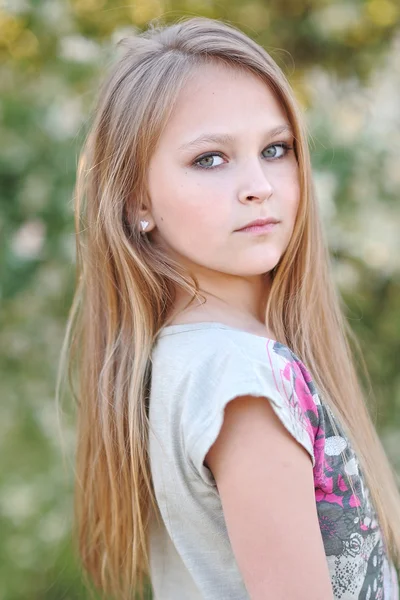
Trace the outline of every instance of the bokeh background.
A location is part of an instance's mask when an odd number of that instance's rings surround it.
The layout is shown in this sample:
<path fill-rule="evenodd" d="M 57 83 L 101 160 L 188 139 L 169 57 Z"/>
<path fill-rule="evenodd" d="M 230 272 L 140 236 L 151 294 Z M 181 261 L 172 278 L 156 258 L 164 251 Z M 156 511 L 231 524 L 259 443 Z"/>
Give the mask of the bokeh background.
<path fill-rule="evenodd" d="M 347 317 L 358 337 L 369 370 L 376 407 L 372 414 L 389 457 L 400 474 L 400 111 L 400 5 L 397 0 L 134 0 L 1 0 L 0 5 L 0 225 L 1 297 L 0 388 L 0 600 L 71 600 L 88 598 L 71 544 L 74 403 L 67 394 L 63 399 L 60 423 L 54 399 L 57 365 L 74 283 L 73 186 L 78 155 L 99 82 L 114 51 L 116 41 L 135 29 L 143 29 L 150 20 L 161 16 L 167 23 L 185 15 L 202 15 L 229 20 L 265 46 L 286 73 L 303 108 L 308 123 L 316 185 L 336 278 L 345 302 Z"/>

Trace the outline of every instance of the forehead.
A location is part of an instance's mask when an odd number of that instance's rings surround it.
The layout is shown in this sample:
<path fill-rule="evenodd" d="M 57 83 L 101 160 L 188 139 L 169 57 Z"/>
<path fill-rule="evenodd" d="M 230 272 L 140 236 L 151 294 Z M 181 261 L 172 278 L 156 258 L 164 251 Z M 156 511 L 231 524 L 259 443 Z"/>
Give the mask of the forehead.
<path fill-rule="evenodd" d="M 187 138 L 192 138 L 205 132 L 222 132 L 251 131 L 261 128 L 265 130 L 278 126 L 287 121 L 284 108 L 266 82 L 256 75 L 248 71 L 218 63 L 213 63 L 196 67 L 179 93 L 174 108 L 161 137 L 166 141 L 174 141 L 176 146 L 184 143 Z"/>

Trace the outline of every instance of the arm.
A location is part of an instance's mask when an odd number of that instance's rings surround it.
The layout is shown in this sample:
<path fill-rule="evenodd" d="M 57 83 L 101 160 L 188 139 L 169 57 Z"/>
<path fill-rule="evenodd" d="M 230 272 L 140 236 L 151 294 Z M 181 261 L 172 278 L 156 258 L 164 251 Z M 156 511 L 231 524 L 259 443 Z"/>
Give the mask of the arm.
<path fill-rule="evenodd" d="M 312 465 L 310 454 L 290 435 L 265 397 L 242 396 L 231 401 L 226 405 L 223 424 L 217 439 L 208 452 L 204 462 L 213 473 L 219 492 L 231 545 L 245 584 L 252 600 L 264 600 L 269 597 L 278 600 L 333 600 L 333 593 L 316 508 Z"/>

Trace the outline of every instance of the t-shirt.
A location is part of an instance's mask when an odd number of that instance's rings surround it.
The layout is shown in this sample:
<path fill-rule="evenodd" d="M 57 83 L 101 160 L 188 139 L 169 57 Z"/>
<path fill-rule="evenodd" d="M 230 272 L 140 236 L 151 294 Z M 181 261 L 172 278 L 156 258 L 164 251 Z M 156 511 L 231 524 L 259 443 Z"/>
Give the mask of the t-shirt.
<path fill-rule="evenodd" d="M 223 421 L 225 405 L 237 396 L 250 395 L 266 398 L 285 427 L 309 454 L 312 462 L 318 518 L 335 599 L 348 600 L 398 600 L 399 589 L 396 571 L 389 557 L 359 464 L 350 442 L 328 405 L 322 402 L 310 373 L 300 359 L 286 346 L 272 339 L 245 332 L 220 323 L 203 322 L 194 324 L 172 325 L 162 328 L 153 347 L 149 410 L 150 429 L 149 442 L 150 467 L 159 514 L 152 513 L 149 534 L 150 570 L 154 600 L 246 600 L 250 598 L 235 559 L 228 535 L 219 494 L 212 473 L 202 462 L 217 437 Z M 328 414 L 334 419 L 338 434 L 333 431 Z M 357 494 L 353 494 L 349 485 L 350 476 Z M 341 456 L 341 450 L 346 454 L 346 467 Z"/>

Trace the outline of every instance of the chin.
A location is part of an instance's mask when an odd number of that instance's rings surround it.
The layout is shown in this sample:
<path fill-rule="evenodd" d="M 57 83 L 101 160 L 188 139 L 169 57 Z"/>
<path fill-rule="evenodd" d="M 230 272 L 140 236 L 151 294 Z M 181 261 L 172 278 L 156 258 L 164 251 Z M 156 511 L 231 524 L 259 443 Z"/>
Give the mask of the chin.
<path fill-rule="evenodd" d="M 234 268 L 230 271 L 229 270 L 230 274 L 243 277 L 253 277 L 262 275 L 267 273 L 274 269 L 278 262 L 279 261 L 262 265 L 258 268 L 254 266 L 250 269 L 249 266 L 238 269 L 238 267 Z"/>
<path fill-rule="evenodd" d="M 269 272 L 277 266 L 281 258 L 281 255 L 277 255 L 266 259 L 265 257 L 256 257 L 250 258 L 244 262 L 241 260 L 239 265 L 236 261 L 236 264 L 231 266 L 239 273 L 244 276 L 258 275 Z"/>

